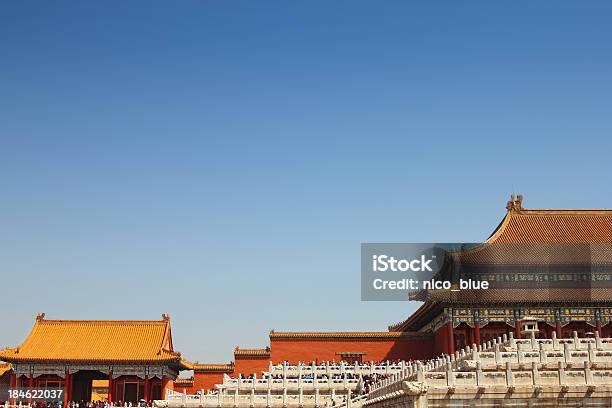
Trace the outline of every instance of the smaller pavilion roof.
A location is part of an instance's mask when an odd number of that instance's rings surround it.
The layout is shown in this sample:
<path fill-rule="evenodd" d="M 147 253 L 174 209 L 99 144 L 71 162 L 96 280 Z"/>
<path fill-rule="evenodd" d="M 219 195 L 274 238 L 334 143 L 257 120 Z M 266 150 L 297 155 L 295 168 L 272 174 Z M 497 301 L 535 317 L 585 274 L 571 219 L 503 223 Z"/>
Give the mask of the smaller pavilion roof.
<path fill-rule="evenodd" d="M 0 360 L 11 362 L 100 362 L 129 363 L 180 362 L 180 353 L 173 351 L 170 323 L 168 315 L 163 315 L 162 320 L 46 320 L 43 314 L 39 314 L 29 335 L 20 347 L 4 349 L 0 351 Z"/>

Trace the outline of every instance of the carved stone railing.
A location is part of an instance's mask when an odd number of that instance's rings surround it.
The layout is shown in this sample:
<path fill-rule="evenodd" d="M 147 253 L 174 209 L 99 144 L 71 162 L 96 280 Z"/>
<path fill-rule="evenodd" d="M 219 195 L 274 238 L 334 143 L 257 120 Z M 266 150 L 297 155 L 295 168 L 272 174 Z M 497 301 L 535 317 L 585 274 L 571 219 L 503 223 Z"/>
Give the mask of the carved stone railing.
<path fill-rule="evenodd" d="M 406 407 L 426 407 L 428 400 L 435 407 L 452 406 L 451 401 L 471 401 L 475 398 L 482 399 L 515 399 L 517 404 L 537 404 L 547 398 L 588 399 L 596 406 L 607 407 L 612 400 L 612 339 L 599 337 L 596 333 L 595 338 L 579 338 L 575 332 L 570 339 L 536 339 L 533 334 L 527 339 L 516 340 L 511 334 L 477 346 L 467 347 L 450 356 L 445 356 L 422 363 L 410 364 L 403 374 L 395 375 L 375 385 L 363 405 L 371 408 Z"/>
<path fill-rule="evenodd" d="M 280 394 L 272 393 L 270 389 L 266 394 L 256 393 L 253 389 L 251 393 L 245 394 L 241 394 L 237 392 L 226 394 L 219 392 L 215 394 L 201 392 L 195 395 L 191 395 L 184 393 L 168 392 L 165 400 L 155 401 L 154 405 L 161 408 L 168 407 L 194 407 L 215 408 L 230 407 L 234 408 L 243 407 L 302 407 L 306 408 L 311 407 L 329 407 L 340 404 L 350 398 L 350 393 L 344 394 L 321 394 L 317 391 L 313 394 L 307 394 L 300 392 L 296 394 L 290 394 L 286 390 Z"/>
<path fill-rule="evenodd" d="M 297 391 L 301 389 L 304 391 L 314 391 L 315 389 L 321 391 L 345 391 L 349 390 L 354 391 L 360 386 L 361 378 L 348 378 L 345 376 L 342 378 L 284 378 L 244 379 L 240 378 L 236 379 L 225 376 L 223 383 L 214 386 L 223 393 L 232 392 L 236 390 L 242 393 L 249 392 L 253 389 L 257 391 L 265 391 L 269 389 L 275 391 L 285 389 L 291 391 Z"/>
<path fill-rule="evenodd" d="M 369 364 L 349 364 L 342 362 L 335 364 L 324 363 L 318 365 L 314 363 L 306 364 L 300 362 L 296 365 L 281 364 L 275 365 L 270 363 L 269 372 L 274 376 L 278 375 L 288 377 L 292 377 L 296 378 L 300 376 L 310 375 L 314 377 L 325 375 L 329 377 L 336 375 L 348 374 L 357 375 L 370 375 L 374 374 L 385 375 L 390 375 L 401 372 L 405 369 L 407 362 L 396 363 L 386 362 L 383 364 L 367 363 Z"/>

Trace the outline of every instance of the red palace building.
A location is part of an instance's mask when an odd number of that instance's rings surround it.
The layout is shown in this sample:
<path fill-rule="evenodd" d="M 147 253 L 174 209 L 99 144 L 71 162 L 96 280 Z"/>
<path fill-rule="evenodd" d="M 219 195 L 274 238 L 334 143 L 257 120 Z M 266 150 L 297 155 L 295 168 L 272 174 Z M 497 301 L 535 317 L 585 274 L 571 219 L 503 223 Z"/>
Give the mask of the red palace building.
<path fill-rule="evenodd" d="M 64 388 L 64 401 L 91 400 L 93 380 L 108 380 L 108 400 L 137 402 L 141 399 L 152 400 L 162 398 L 162 389 L 172 387 L 172 382 L 178 377 L 182 356 L 173 350 L 169 316 L 165 315 L 159 321 L 103 321 L 47 320 L 43 314 L 37 316 L 33 329 L 20 347 L 0 350 L 0 360 L 11 363 L 0 367 L 0 379 L 8 380 L 8 386 L 30 388 Z"/>
<path fill-rule="evenodd" d="M 603 336 L 612 336 L 612 275 L 606 267 L 612 263 L 612 210 L 526 209 L 522 207 L 522 196 L 514 197 L 508 203 L 506 216 L 485 242 L 458 255 L 461 261 L 441 270 L 440 275 L 487 280 L 492 283 L 491 289 L 478 291 L 429 290 L 416 293 L 412 298 L 424 302 L 411 316 L 381 332 L 269 332 L 269 347 L 258 349 L 234 349 L 234 362 L 227 364 L 196 363 L 185 360 L 172 347 L 169 319 L 165 315 L 162 321 L 83 322 L 46 320 L 40 315 L 30 335 L 19 348 L 0 351 L 0 360 L 11 363 L 13 368 L 0 365 L 0 381 L 9 379 L 12 384 L 39 384 L 46 382 L 65 387 L 70 397 L 86 396 L 93 379 L 109 379 L 109 399 L 131 401 L 140 398 L 158 399 L 166 388 L 184 389 L 189 393 L 210 389 L 223 381 L 223 376 L 259 374 L 268 370 L 270 364 L 341 360 L 350 362 L 404 359 L 423 359 L 444 353 L 448 354 L 465 345 L 483 342 L 511 331 L 520 339 L 520 321 L 527 316 L 538 321 L 540 336 L 550 337 L 554 331 L 558 337 L 568 337 L 573 330 L 583 336 L 596 330 Z M 193 370 L 193 378 L 177 378 L 178 370 Z"/>

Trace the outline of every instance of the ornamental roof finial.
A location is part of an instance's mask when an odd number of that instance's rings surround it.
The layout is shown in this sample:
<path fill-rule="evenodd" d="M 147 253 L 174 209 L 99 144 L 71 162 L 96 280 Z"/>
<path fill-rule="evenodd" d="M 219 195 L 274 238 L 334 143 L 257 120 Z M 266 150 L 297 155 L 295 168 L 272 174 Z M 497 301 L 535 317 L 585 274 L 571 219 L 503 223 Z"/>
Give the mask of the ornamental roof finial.
<path fill-rule="evenodd" d="M 511 197 L 509 202 L 508 200 L 506 207 L 508 211 L 520 211 L 524 208 L 522 207 L 523 195 L 521 194 L 517 194 L 519 195 L 515 197 L 515 195 L 511 193 Z"/>

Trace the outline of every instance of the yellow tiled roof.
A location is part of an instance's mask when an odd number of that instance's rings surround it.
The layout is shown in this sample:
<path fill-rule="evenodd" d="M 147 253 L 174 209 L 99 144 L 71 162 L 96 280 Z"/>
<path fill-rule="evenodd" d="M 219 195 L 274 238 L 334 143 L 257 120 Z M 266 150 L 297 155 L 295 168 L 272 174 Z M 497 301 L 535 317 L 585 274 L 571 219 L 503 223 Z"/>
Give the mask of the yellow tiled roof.
<path fill-rule="evenodd" d="M 43 314 L 36 317 L 36 321 L 29 335 L 20 347 L 0 351 L 0 360 L 11 362 L 26 361 L 137 362 L 145 362 L 180 361 L 180 354 L 173 351 L 169 316 L 164 315 L 162 320 L 144 321 L 127 320 L 123 321 L 101 320 L 45 320 Z"/>
<path fill-rule="evenodd" d="M 238 347 L 236 347 L 234 351 L 234 356 L 246 356 L 265 357 L 269 357 L 270 355 L 270 350 L 269 348 L 261 349 L 242 349 Z"/>
<path fill-rule="evenodd" d="M 199 372 L 232 372 L 234 369 L 234 363 L 224 364 L 214 364 L 208 363 L 190 362 L 185 360 L 181 360 L 181 367 L 188 370 L 193 370 Z"/>
<path fill-rule="evenodd" d="M 304 339 L 384 339 L 391 338 L 414 337 L 418 337 L 418 335 L 414 333 L 394 332 L 277 332 L 273 331 L 268 335 L 272 339 L 297 339 L 295 338 Z"/>
<path fill-rule="evenodd" d="M 612 244 L 612 210 L 608 209 L 527 209 L 522 207 L 522 195 L 518 198 L 512 197 L 507 206 L 508 213 L 498 227 L 487 240 L 487 242 L 503 243 L 540 244 L 548 243 L 555 244 L 575 244 L 579 243 L 598 244 Z"/>
<path fill-rule="evenodd" d="M 487 265 L 500 264 L 608 264 L 612 263 L 612 210 L 550 209 L 527 209 L 522 207 L 522 195 L 518 198 L 512 197 L 507 206 L 508 212 L 500 224 L 484 244 L 475 247 L 460 254 L 460 262 L 467 264 L 483 264 Z"/>

